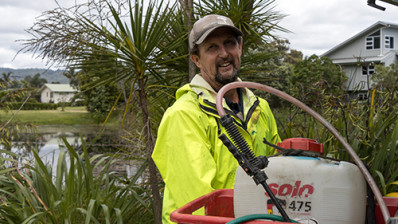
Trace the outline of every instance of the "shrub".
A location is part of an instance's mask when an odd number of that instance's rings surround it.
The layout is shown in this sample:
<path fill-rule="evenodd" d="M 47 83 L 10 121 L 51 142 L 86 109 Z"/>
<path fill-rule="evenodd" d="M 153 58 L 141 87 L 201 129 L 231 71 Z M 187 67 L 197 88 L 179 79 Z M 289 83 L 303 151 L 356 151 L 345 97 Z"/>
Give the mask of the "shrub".
<path fill-rule="evenodd" d="M 21 107 L 21 105 L 24 103 L 20 102 L 10 102 L 6 105 L 12 110 L 16 110 L 20 109 L 20 108 L 23 110 L 55 110 L 58 108 L 58 104 L 50 103 L 46 103 L 30 102 L 26 102 L 23 106 L 22 109 Z"/>

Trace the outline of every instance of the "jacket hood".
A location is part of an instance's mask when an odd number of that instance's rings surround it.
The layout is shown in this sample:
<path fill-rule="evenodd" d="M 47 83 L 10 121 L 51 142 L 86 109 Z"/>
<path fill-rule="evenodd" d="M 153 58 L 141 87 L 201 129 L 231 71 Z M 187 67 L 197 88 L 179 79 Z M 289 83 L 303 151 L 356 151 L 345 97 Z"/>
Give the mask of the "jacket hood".
<path fill-rule="evenodd" d="M 188 92 L 193 92 L 198 95 L 204 95 L 205 98 L 209 99 L 213 98 L 216 99 L 217 93 L 203 78 L 200 74 L 194 76 L 190 83 L 183 86 L 177 90 L 176 94 L 176 98 L 178 99 L 183 95 Z"/>

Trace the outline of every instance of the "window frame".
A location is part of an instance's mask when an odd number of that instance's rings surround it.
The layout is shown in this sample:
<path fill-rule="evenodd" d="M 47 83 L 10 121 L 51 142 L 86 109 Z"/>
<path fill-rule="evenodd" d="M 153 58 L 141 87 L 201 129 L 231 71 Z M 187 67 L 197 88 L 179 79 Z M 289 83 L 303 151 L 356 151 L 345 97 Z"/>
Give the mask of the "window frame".
<path fill-rule="evenodd" d="M 394 36 L 390 35 L 385 35 L 384 40 L 384 45 L 386 49 L 394 49 Z"/>
<path fill-rule="evenodd" d="M 362 72 L 361 74 L 365 76 L 369 76 L 375 73 L 375 66 L 373 65 L 365 65 L 363 66 L 362 67 Z"/>
<path fill-rule="evenodd" d="M 380 49 L 381 45 L 381 34 L 380 30 L 377 31 L 367 36 L 365 40 L 365 49 L 367 50 L 371 50 Z"/>

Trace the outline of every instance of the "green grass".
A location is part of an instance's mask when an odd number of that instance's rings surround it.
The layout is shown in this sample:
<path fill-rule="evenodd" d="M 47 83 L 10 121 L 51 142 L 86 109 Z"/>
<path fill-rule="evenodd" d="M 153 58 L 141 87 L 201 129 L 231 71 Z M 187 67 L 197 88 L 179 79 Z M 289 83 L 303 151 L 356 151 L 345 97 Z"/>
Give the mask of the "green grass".
<path fill-rule="evenodd" d="M 15 114 L 12 121 L 15 123 L 30 123 L 36 125 L 58 125 L 93 124 L 98 124 L 98 121 L 90 116 L 85 107 L 66 107 L 64 111 L 61 111 L 61 107 L 56 110 L 22 110 L 18 112 L 16 111 L 7 111 L 9 112 L 0 111 L 0 122 L 6 122 Z"/>

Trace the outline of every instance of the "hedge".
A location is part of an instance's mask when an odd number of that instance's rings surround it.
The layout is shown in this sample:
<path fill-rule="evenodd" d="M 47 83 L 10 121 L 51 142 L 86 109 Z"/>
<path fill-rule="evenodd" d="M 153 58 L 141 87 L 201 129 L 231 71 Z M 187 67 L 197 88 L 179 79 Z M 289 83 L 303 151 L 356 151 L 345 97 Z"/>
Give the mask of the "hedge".
<path fill-rule="evenodd" d="M 56 110 L 59 105 L 58 104 L 50 103 L 44 103 L 26 102 L 22 108 L 22 110 Z M 6 104 L 8 106 L 10 110 L 17 110 L 20 108 L 22 103 L 20 102 L 10 102 Z"/>

